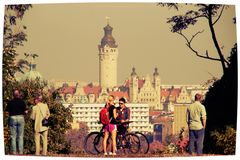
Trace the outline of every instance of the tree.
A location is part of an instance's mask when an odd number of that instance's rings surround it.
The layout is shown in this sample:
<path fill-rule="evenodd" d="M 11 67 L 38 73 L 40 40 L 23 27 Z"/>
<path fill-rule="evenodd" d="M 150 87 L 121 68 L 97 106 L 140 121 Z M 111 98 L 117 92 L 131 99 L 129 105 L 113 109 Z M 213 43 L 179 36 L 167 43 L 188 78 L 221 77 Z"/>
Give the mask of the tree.
<path fill-rule="evenodd" d="M 16 47 L 20 45 L 23 45 L 23 42 L 27 41 L 25 32 L 26 26 L 20 26 L 18 22 L 21 21 L 26 11 L 30 9 L 32 7 L 29 3 L 25 5 L 9 5 L 5 6 L 4 24 L 3 39 L 3 51 L 2 72 L 3 80 L 2 78 L 3 92 L 3 110 L 4 112 L 6 108 L 7 103 L 11 98 L 12 100 L 12 92 L 15 87 L 17 83 L 16 79 L 15 78 L 15 73 L 19 72 L 22 70 L 16 64 L 16 57 L 18 54 L 16 51 Z M 8 125 L 7 122 L 8 116 L 5 111 L 3 116 L 4 130 L 4 138 L 5 148 L 6 154 L 9 150 L 9 146 L 10 140 Z"/>
<path fill-rule="evenodd" d="M 221 134 L 228 133 L 229 127 L 236 131 L 237 111 L 237 45 L 235 44 L 228 59 L 225 59 L 219 45 L 214 27 L 222 16 L 224 11 L 228 7 L 224 5 L 212 4 L 197 4 L 193 5 L 198 9 L 188 11 L 181 15 L 174 16 L 168 19 L 167 23 L 170 23 L 172 26 L 171 31 L 178 34 L 184 38 L 186 42 L 187 47 L 194 53 L 199 57 L 204 58 L 209 60 L 218 61 L 221 63 L 223 71 L 223 76 L 218 81 L 214 78 L 208 82 L 213 83 L 210 87 L 205 99 L 204 104 L 206 106 L 207 118 L 207 124 L 204 149 L 206 153 L 218 153 L 225 154 L 230 152 L 223 149 L 228 145 L 218 145 L 222 142 L 219 138 Z M 211 57 L 206 49 L 205 53 L 200 54 L 197 50 L 193 48 L 192 44 L 196 37 L 200 35 L 204 31 L 199 31 L 194 34 L 189 38 L 183 32 L 190 28 L 188 26 L 193 26 L 201 19 L 205 19 L 208 23 L 208 28 L 210 32 L 213 42 L 218 54 L 218 58 Z M 168 4 L 160 3 L 159 5 L 177 9 L 178 11 L 179 4 L 173 3 Z M 232 133 L 235 134 L 232 131 L 230 135 L 231 139 L 231 144 L 235 144 L 233 139 Z M 236 18 L 233 18 L 233 23 L 236 23 Z M 222 147 L 221 149 L 218 147 Z M 231 149 L 231 153 L 233 152 Z"/>
<path fill-rule="evenodd" d="M 26 124 L 25 123 L 24 144 L 24 153 L 27 154 L 32 154 L 35 152 L 34 131 L 33 126 L 33 122 L 30 118 L 31 111 L 34 104 L 34 94 L 39 93 L 43 95 L 43 101 L 48 104 L 50 112 L 50 116 L 51 124 L 49 128 L 48 137 L 48 152 L 53 153 L 68 153 L 70 148 L 68 143 L 65 137 L 66 131 L 71 128 L 70 122 L 72 122 L 72 115 L 70 109 L 64 107 L 59 101 L 55 100 L 53 92 L 49 91 L 47 83 L 43 81 L 43 82 L 38 79 L 34 80 L 28 80 L 21 82 L 16 85 L 17 88 L 20 88 L 20 90 L 23 94 L 23 99 L 25 100 L 29 110 L 28 114 L 25 116 L 25 120 Z"/>
<path fill-rule="evenodd" d="M 212 132 L 222 132 L 223 128 L 230 127 L 232 127 L 236 131 L 237 117 L 237 78 L 237 44 L 235 44 L 231 51 L 230 57 L 228 59 L 230 63 L 224 75 L 210 87 L 208 93 L 207 91 L 206 97 L 204 101 L 204 105 L 206 106 L 207 118 L 205 145 L 205 148 L 206 152 L 212 152 L 217 153 L 215 152 L 221 151 L 216 149 L 217 142 L 212 135 Z"/>
<path fill-rule="evenodd" d="M 226 60 L 223 55 L 221 48 L 217 39 L 216 32 L 214 26 L 219 20 L 222 16 L 224 9 L 227 8 L 225 5 L 211 4 L 195 4 L 196 10 L 191 10 L 182 15 L 177 15 L 172 17 L 168 19 L 167 23 L 171 23 L 171 32 L 176 33 L 183 37 L 184 38 L 186 42 L 186 46 L 198 57 L 206 59 L 220 62 L 224 73 L 226 72 L 227 65 L 229 65 L 229 61 Z M 217 58 L 209 55 L 208 50 L 207 50 L 203 53 L 199 53 L 192 45 L 193 41 L 199 34 L 203 33 L 204 30 L 196 32 L 196 33 L 191 36 L 191 38 L 187 37 L 184 31 L 188 29 L 190 25 L 194 26 L 200 19 L 204 19 L 207 20 L 208 24 L 208 28 L 210 31 L 213 42 L 218 54 Z M 166 6 L 170 8 L 174 8 L 178 10 L 179 8 L 179 4 L 173 3 L 159 3 L 158 5 L 162 6 Z"/>
<path fill-rule="evenodd" d="M 24 31 L 26 28 L 26 26 L 21 26 L 21 25 L 17 23 L 22 20 L 23 17 L 25 12 L 31 7 L 33 7 L 30 5 L 9 5 L 5 7 L 4 24 L 3 46 L 3 87 L 5 87 L 9 85 L 9 83 L 11 83 L 15 81 L 15 76 L 14 78 L 15 73 L 21 71 L 19 67 L 16 64 L 16 57 L 18 54 L 15 49 L 18 46 L 23 45 L 23 42 L 27 41 L 25 32 Z"/>
<path fill-rule="evenodd" d="M 218 131 L 216 130 L 211 133 L 212 138 L 214 139 L 216 144 L 218 154 L 234 155 L 235 154 L 236 144 L 236 130 L 233 128 L 229 126 L 227 126 L 222 130 Z"/>
<path fill-rule="evenodd" d="M 30 115 L 33 104 L 33 95 L 40 92 L 43 96 L 44 101 L 48 104 L 51 114 L 52 124 L 49 131 L 49 151 L 56 153 L 66 153 L 69 146 L 64 136 L 67 130 L 71 128 L 70 123 L 68 123 L 72 121 L 72 115 L 70 109 L 66 108 L 56 99 L 57 91 L 52 90 L 48 90 L 48 84 L 44 81 L 40 81 L 40 79 L 31 80 L 27 80 L 22 82 L 18 82 L 15 77 L 15 73 L 24 73 L 22 69 L 23 65 L 25 67 L 32 63 L 23 60 L 17 63 L 16 58 L 18 55 L 15 48 L 27 41 L 25 32 L 26 26 L 22 26 L 17 23 L 22 19 L 25 12 L 32 6 L 30 5 L 7 5 L 5 8 L 4 24 L 3 49 L 3 110 L 5 111 L 7 104 L 12 98 L 12 93 L 13 89 L 18 88 L 23 94 L 23 98 L 26 102 L 29 109 L 29 113 L 25 117 L 25 122 L 24 149 L 24 153 L 35 153 L 34 137 L 32 121 L 30 118 Z M 8 118 L 8 114 L 4 111 L 3 121 L 4 119 L 4 135 L 5 153 L 8 154 L 9 152 L 10 140 L 8 123 L 7 122 Z M 30 56 L 34 58 L 38 56 L 35 54 L 25 54 L 26 57 Z"/>
<path fill-rule="evenodd" d="M 88 127 L 86 123 L 84 122 L 79 122 L 79 129 L 71 129 L 67 131 L 66 135 L 66 139 L 70 145 L 71 147 L 70 149 L 71 153 L 84 153 L 84 141 L 85 137 L 88 133 L 89 128 Z"/>

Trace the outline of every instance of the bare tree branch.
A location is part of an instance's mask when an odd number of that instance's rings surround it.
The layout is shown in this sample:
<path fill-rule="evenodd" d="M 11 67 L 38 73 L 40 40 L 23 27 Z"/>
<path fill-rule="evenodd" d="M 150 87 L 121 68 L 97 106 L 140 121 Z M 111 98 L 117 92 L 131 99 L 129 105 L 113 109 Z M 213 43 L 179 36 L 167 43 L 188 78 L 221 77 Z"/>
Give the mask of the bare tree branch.
<path fill-rule="evenodd" d="M 196 16 L 191 19 L 205 18 L 209 18 L 205 15 L 198 15 L 200 16 Z"/>
<path fill-rule="evenodd" d="M 229 65 L 231 63 L 225 59 L 224 58 L 224 62 L 228 64 L 226 65 Z"/>
<path fill-rule="evenodd" d="M 204 4 L 197 4 L 196 6 L 208 7 L 208 5 Z"/>
<path fill-rule="evenodd" d="M 204 30 L 200 31 L 197 32 L 197 33 L 193 35 L 189 42 L 190 44 L 194 38 L 199 34 L 204 32 Z"/>
<path fill-rule="evenodd" d="M 161 2 L 156 4 L 159 6 L 165 7 L 165 6 L 169 8 L 169 9 L 173 8 L 177 10 L 178 10 L 178 6 L 179 8 L 178 3 L 163 3 Z"/>
<path fill-rule="evenodd" d="M 218 17 L 215 21 L 215 22 L 214 21 L 212 25 L 216 25 L 214 24 L 218 22 L 218 21 L 221 17 L 225 6 L 223 5 L 222 9 L 219 16 Z"/>
<path fill-rule="evenodd" d="M 207 49 L 205 55 L 202 55 L 198 53 L 199 52 L 194 49 L 193 48 L 191 45 L 193 39 L 199 34 L 203 32 L 204 31 L 200 31 L 196 33 L 195 33 L 190 40 L 181 32 L 176 32 L 183 37 L 186 41 L 186 43 L 187 41 L 186 46 L 188 46 L 189 49 L 196 54 L 196 56 L 207 59 L 217 61 L 221 61 L 220 59 L 216 58 L 210 57 L 208 53 L 208 51 Z"/>

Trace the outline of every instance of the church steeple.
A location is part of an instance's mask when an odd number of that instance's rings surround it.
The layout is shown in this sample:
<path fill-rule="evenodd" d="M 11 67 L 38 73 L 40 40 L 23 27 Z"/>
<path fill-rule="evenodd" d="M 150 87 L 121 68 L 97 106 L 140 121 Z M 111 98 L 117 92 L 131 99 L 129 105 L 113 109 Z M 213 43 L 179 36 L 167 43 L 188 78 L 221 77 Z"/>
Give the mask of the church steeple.
<path fill-rule="evenodd" d="M 158 68 L 153 69 L 155 70 L 153 74 L 153 76 L 159 76 L 158 69 Z"/>
<path fill-rule="evenodd" d="M 136 71 L 134 70 L 136 70 L 134 66 L 132 69 L 131 77 L 132 76 L 137 76 Z"/>

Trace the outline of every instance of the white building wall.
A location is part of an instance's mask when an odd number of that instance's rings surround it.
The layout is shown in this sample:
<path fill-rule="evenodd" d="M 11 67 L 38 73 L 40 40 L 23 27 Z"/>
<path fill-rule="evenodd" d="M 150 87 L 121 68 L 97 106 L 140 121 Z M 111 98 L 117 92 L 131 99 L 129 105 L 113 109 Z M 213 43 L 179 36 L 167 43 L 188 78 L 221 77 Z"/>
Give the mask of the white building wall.
<path fill-rule="evenodd" d="M 73 121 L 85 122 L 88 126 L 89 128 L 89 132 L 98 131 L 101 129 L 102 125 L 98 124 L 99 118 L 99 114 L 100 110 L 104 107 L 104 104 L 73 104 L 71 108 L 73 119 Z M 138 131 L 144 133 L 151 132 L 152 134 L 153 130 L 153 126 L 149 121 L 149 108 L 148 104 L 126 104 L 126 106 L 130 108 L 131 113 L 130 114 L 130 120 L 134 122 L 130 124 L 130 127 L 131 131 Z M 67 108 L 70 104 L 65 103 L 67 104 L 62 104 Z"/>

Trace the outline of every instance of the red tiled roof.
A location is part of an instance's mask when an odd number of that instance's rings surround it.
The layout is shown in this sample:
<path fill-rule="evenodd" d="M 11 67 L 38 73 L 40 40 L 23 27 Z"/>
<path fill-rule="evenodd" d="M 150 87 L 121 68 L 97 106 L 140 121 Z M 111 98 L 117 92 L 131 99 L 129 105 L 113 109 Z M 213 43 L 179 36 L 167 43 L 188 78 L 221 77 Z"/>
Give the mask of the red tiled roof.
<path fill-rule="evenodd" d="M 149 114 L 149 116 L 159 116 L 161 113 L 161 111 L 150 111 Z"/>
<path fill-rule="evenodd" d="M 99 95 L 101 91 L 101 87 L 99 86 L 92 86 L 88 85 L 83 88 L 86 95 L 91 94 L 95 94 L 95 96 L 98 96 Z"/>
<path fill-rule="evenodd" d="M 130 80 L 128 78 L 126 81 L 125 79 L 125 84 L 124 85 L 129 88 L 130 84 Z"/>
<path fill-rule="evenodd" d="M 76 90 L 75 86 L 67 86 L 69 87 L 64 87 L 60 89 L 60 92 L 64 94 L 74 94 Z"/>
<path fill-rule="evenodd" d="M 173 97 L 178 97 L 178 96 L 181 91 L 181 89 L 177 89 L 176 88 L 172 89 L 162 89 L 161 92 L 161 96 L 164 97 L 172 96 Z"/>
<path fill-rule="evenodd" d="M 144 80 L 143 79 L 139 79 L 138 82 L 138 88 L 142 88 L 144 83 Z M 124 85 L 129 88 L 130 84 L 130 80 L 128 80 L 130 79 L 126 80 Z"/>
<path fill-rule="evenodd" d="M 141 79 L 138 81 L 138 87 L 141 88 L 142 88 L 145 81 Z"/>
<path fill-rule="evenodd" d="M 120 99 L 121 97 L 125 97 L 128 101 L 129 99 L 129 97 L 128 92 L 115 91 L 111 91 L 110 90 L 109 95 L 112 95 L 116 98 Z"/>

